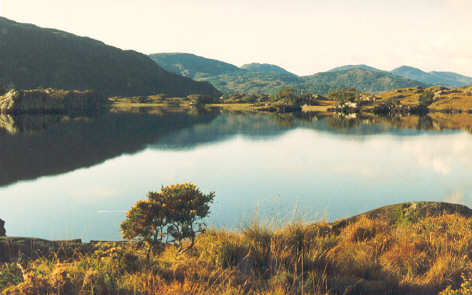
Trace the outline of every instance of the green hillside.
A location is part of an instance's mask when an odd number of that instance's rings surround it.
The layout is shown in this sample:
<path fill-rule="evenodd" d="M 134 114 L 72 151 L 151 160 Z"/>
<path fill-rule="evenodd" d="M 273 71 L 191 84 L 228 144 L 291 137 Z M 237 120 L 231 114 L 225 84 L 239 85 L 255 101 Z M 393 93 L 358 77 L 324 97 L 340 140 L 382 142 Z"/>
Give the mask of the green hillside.
<path fill-rule="evenodd" d="M 281 88 L 294 87 L 303 81 L 297 76 L 290 74 L 283 74 L 275 72 L 255 72 L 243 71 L 208 77 L 207 80 L 219 90 L 225 93 L 263 94 L 274 94 L 280 90 Z"/>
<path fill-rule="evenodd" d="M 158 54 L 151 54 L 150 58 L 166 70 L 180 75 L 194 79 L 199 79 L 217 75 L 241 71 L 241 69 L 231 64 L 216 60 L 202 57 L 193 54 L 183 53 L 160 53 Z"/>
<path fill-rule="evenodd" d="M 425 72 L 417 68 L 406 66 L 402 66 L 392 71 L 393 74 L 423 82 L 428 84 L 435 85 L 439 85 L 448 87 L 452 87 L 456 88 L 466 86 L 472 84 L 472 77 L 469 77 L 455 73 L 449 72 L 441 72 L 435 71 L 429 72 Z"/>
<path fill-rule="evenodd" d="M 383 72 L 384 71 L 367 65 L 361 64 L 359 65 L 346 65 L 337 67 L 330 70 L 327 72 L 332 72 L 348 70 L 355 69 L 361 69 L 366 70 L 379 72 Z"/>
<path fill-rule="evenodd" d="M 354 68 L 352 69 L 339 71 L 319 73 L 311 76 L 307 76 L 303 77 L 304 82 L 296 86 L 302 90 L 322 94 L 342 88 L 355 88 L 359 91 L 366 92 L 378 92 L 387 91 L 400 88 L 405 88 L 418 86 L 427 87 L 428 85 L 424 83 L 397 76 L 390 73 L 367 70 L 359 68 Z"/>
<path fill-rule="evenodd" d="M 166 71 L 157 65 L 147 56 L 134 51 L 125 51 L 105 44 L 95 40 L 52 29 L 45 29 L 29 24 L 22 24 L 0 17 L 0 87 L 14 87 L 20 89 L 28 89 L 46 87 L 71 90 L 95 90 L 107 96 L 124 96 L 147 95 L 158 93 L 165 93 L 169 95 L 179 96 L 197 93 L 209 95 L 219 95 L 218 91 L 208 83 L 197 82 Z"/>
<path fill-rule="evenodd" d="M 418 86 L 427 87 L 427 83 L 423 83 L 398 76 L 364 65 L 354 65 L 339 67 L 328 72 L 318 73 L 314 75 L 301 77 L 291 73 L 276 65 L 251 63 L 239 68 L 233 65 L 215 60 L 204 58 L 191 54 L 155 54 L 150 56 L 154 61 L 166 69 L 201 81 L 208 81 L 221 92 L 226 93 L 265 94 L 273 94 L 282 88 L 295 88 L 302 92 L 311 92 L 321 94 L 344 88 L 355 88 L 360 91 L 371 92 L 387 91 L 399 88 L 405 88 Z"/>
<path fill-rule="evenodd" d="M 271 64 L 253 63 L 242 65 L 241 68 L 252 72 L 273 73 L 277 73 L 291 75 L 296 76 L 296 75 L 290 72 L 279 66 Z"/>

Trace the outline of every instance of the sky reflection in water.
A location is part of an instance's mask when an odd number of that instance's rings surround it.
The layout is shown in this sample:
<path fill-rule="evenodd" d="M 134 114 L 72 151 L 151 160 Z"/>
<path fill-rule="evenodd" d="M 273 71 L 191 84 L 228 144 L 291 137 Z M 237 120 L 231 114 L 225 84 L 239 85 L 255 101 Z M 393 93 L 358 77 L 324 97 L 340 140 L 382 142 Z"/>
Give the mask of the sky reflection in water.
<path fill-rule="evenodd" d="M 99 240 L 120 239 L 119 226 L 129 208 L 150 190 L 159 190 L 162 185 L 191 181 L 200 186 L 203 191 L 216 191 L 216 199 L 208 221 L 211 226 L 233 228 L 239 226 L 257 214 L 260 218 L 275 218 L 284 221 L 302 217 L 306 220 L 318 220 L 324 217 L 330 220 L 357 214 L 380 206 L 407 201 L 433 200 L 454 202 L 472 205 L 472 184 L 470 180 L 472 169 L 472 135 L 462 131 L 442 133 L 434 132 L 422 132 L 415 135 L 395 135 L 395 132 L 364 136 L 353 136 L 302 127 L 294 127 L 273 136 L 247 136 L 237 132 L 220 140 L 210 140 L 180 147 L 167 141 L 189 133 L 198 138 L 195 126 L 171 133 L 139 152 L 115 157 L 100 164 L 53 176 L 46 176 L 34 180 L 17 182 L 0 189 L 0 217 L 7 221 L 7 234 L 14 236 L 32 236 L 51 239 L 81 238 Z"/>

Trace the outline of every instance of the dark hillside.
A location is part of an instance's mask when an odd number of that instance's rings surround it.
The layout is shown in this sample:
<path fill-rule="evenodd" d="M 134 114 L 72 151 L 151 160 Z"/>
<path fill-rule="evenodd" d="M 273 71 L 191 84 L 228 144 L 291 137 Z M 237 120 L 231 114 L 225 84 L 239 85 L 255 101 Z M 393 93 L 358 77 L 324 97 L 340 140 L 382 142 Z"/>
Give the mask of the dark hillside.
<path fill-rule="evenodd" d="M 180 96 L 196 93 L 210 95 L 219 94 L 210 84 L 203 82 L 196 82 L 166 71 L 157 65 L 147 56 L 134 51 L 125 51 L 105 44 L 99 41 L 52 29 L 45 29 L 33 25 L 17 23 L 4 18 L 0 18 L 0 86 L 20 89 L 47 88 L 84 90 L 88 89 L 98 91 L 107 96 L 126 96 L 147 95 L 157 93 L 165 93 L 169 95 Z"/>

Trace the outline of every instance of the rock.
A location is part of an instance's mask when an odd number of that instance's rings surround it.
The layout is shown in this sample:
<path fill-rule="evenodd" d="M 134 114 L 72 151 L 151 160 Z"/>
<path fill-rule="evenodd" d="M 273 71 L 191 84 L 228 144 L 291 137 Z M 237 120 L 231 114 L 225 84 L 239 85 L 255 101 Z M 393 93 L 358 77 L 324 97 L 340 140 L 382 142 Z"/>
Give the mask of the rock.
<path fill-rule="evenodd" d="M 385 221 L 390 224 L 394 224 L 401 219 L 415 221 L 423 218 L 430 217 L 439 216 L 443 214 L 458 214 L 465 217 L 472 217 L 472 209 L 469 208 L 463 205 L 441 202 L 408 202 L 406 203 L 396 204 L 383 207 L 355 216 L 339 220 L 332 223 L 332 229 L 336 231 L 342 229 L 348 225 L 357 222 L 362 217 L 366 217 L 370 219 L 380 219 Z"/>
<path fill-rule="evenodd" d="M 6 222 L 1 219 L 0 220 L 0 237 L 5 236 L 6 236 L 6 231 L 4 227 L 5 223 Z"/>
<path fill-rule="evenodd" d="M 36 89 L 32 90 L 11 90 L 0 97 L 0 113 L 14 114 L 35 113 L 67 113 L 95 111 L 103 107 L 106 102 L 106 98 L 93 91 L 76 91 L 49 89 Z"/>

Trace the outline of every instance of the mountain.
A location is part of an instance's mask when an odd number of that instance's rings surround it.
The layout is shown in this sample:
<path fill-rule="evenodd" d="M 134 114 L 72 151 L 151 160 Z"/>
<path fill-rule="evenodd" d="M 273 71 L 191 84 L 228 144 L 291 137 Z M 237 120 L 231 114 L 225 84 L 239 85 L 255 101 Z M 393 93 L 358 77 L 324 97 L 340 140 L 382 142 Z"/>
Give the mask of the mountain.
<path fill-rule="evenodd" d="M 427 87 L 428 85 L 424 83 L 394 75 L 387 72 L 366 70 L 359 68 L 348 69 L 348 70 L 324 72 L 309 76 L 301 77 L 305 81 L 297 87 L 305 91 L 322 94 L 335 90 L 343 88 L 355 88 L 359 91 L 368 92 L 378 92 L 387 91 L 400 88 L 406 88 L 418 86 Z"/>
<path fill-rule="evenodd" d="M 274 72 L 259 72 L 242 71 L 208 77 L 207 80 L 219 90 L 224 93 L 256 94 L 274 94 L 282 88 L 292 87 L 296 87 L 297 84 L 302 82 L 303 80 L 296 76 L 291 74 L 285 74 Z"/>
<path fill-rule="evenodd" d="M 325 94 L 330 91 L 346 88 L 355 88 L 361 91 L 378 92 L 417 86 L 428 87 L 426 83 L 411 80 L 364 65 L 350 65 L 337 68 L 330 71 L 302 77 L 295 75 L 276 65 L 252 63 L 245 65 L 240 68 L 227 63 L 190 54 L 176 53 L 170 54 L 151 54 L 152 59 L 161 66 L 168 70 L 202 81 L 208 81 L 221 92 L 226 93 L 261 94 L 274 94 L 282 88 L 295 88 L 301 91 Z"/>
<path fill-rule="evenodd" d="M 438 85 L 456 88 L 466 86 L 472 84 L 472 77 L 469 77 L 455 73 L 449 72 L 441 72 L 435 71 L 429 72 L 425 72 L 417 68 L 412 67 L 408 66 L 404 66 L 397 68 L 392 71 L 393 74 L 423 82 L 429 84 L 434 85 Z"/>
<path fill-rule="evenodd" d="M 185 53 L 160 53 L 160 54 L 150 54 L 151 59 L 166 70 L 201 81 L 207 81 L 223 93 L 267 94 L 272 94 L 276 92 L 280 89 L 301 81 L 297 76 L 275 65 L 265 65 L 255 64 L 245 65 L 246 69 L 240 68 L 228 63 L 191 54 Z"/>
<path fill-rule="evenodd" d="M 253 63 L 252 63 L 241 66 L 242 69 L 253 72 L 271 73 L 275 73 L 286 74 L 296 76 L 296 75 L 276 65 L 269 64 Z"/>
<path fill-rule="evenodd" d="M 362 64 L 358 65 L 346 65 L 334 68 L 328 71 L 329 72 L 343 71 L 347 70 L 356 69 L 360 69 L 377 72 L 384 72 L 384 71 L 373 67 Z"/>
<path fill-rule="evenodd" d="M 129 50 L 125 51 L 86 37 L 81 37 L 65 32 L 52 29 L 41 28 L 30 24 L 22 24 L 0 17 L 0 87 L 14 87 L 20 89 L 45 88 L 53 88 L 71 90 L 95 90 L 107 96 L 127 96 L 148 95 L 158 93 L 164 93 L 175 96 L 183 96 L 195 93 L 210 95 L 219 95 L 218 91 L 208 83 L 194 81 L 166 71 L 156 64 L 147 56 L 137 52 Z"/>
<path fill-rule="evenodd" d="M 161 53 L 157 54 L 153 54 L 149 55 L 151 59 L 166 70 L 180 75 L 194 79 L 199 79 L 211 76 L 241 71 L 241 69 L 234 65 L 220 61 L 206 58 L 192 54 L 184 53 Z"/>

